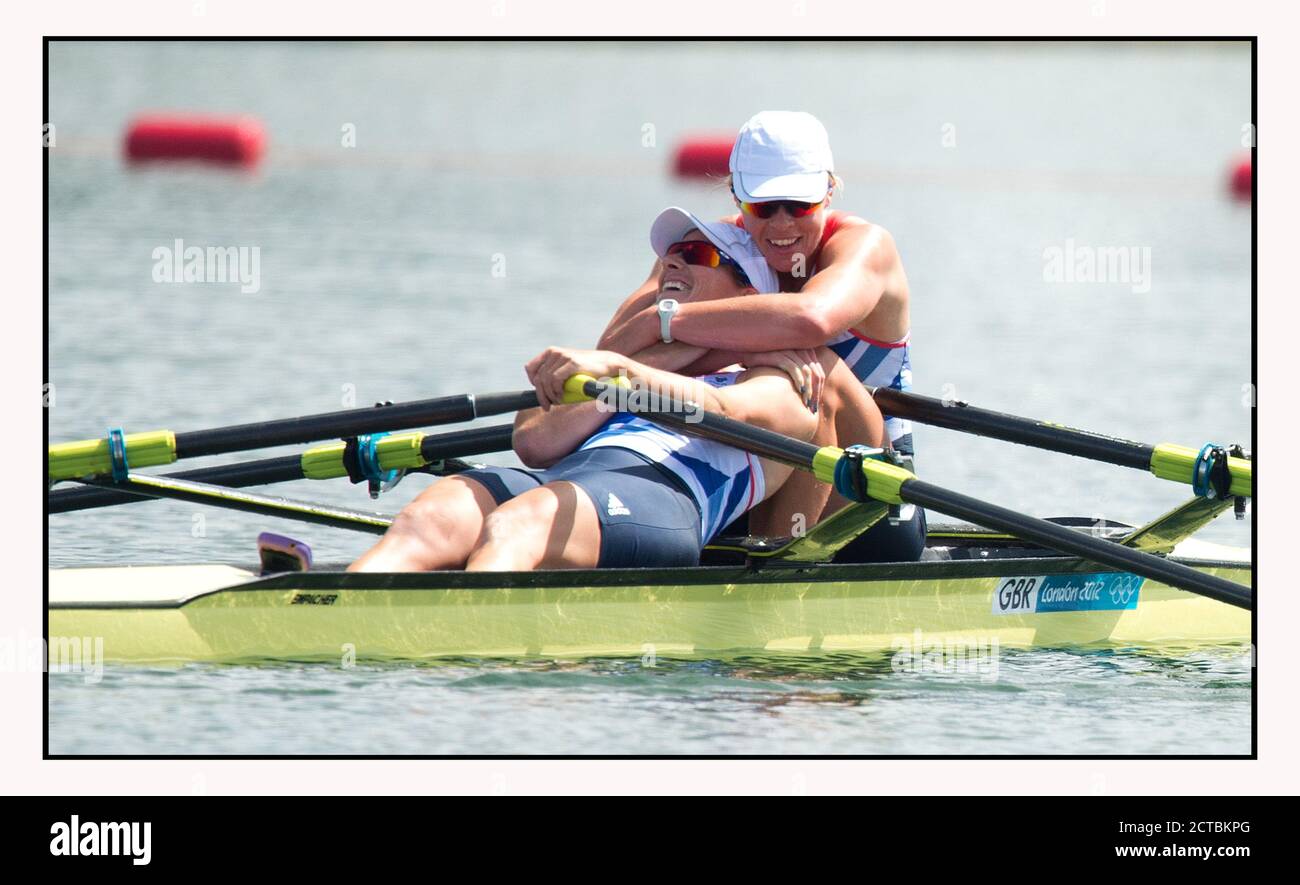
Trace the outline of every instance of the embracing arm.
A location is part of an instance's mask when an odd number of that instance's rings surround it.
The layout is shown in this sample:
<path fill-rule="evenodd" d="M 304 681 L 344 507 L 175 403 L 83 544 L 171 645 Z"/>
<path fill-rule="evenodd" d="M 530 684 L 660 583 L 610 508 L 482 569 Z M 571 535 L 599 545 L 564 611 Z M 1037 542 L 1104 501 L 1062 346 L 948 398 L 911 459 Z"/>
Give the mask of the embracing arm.
<path fill-rule="evenodd" d="M 737 420 L 779 433 L 806 440 L 814 436 L 818 423 L 817 417 L 803 406 L 790 377 L 779 369 L 761 368 L 746 372 L 740 383 L 715 390 L 720 408 L 707 408 Z"/>
<path fill-rule="evenodd" d="M 824 267 L 808 280 L 801 292 L 757 294 L 738 299 L 683 303 L 672 323 L 673 338 L 697 346 L 745 351 L 815 347 L 854 326 L 874 310 L 901 263 L 892 237 L 881 227 L 865 224 L 844 227 L 827 242 L 820 260 Z M 629 315 L 625 321 L 605 333 L 610 348 L 634 352 L 659 339 L 658 317 L 653 303 Z"/>
<path fill-rule="evenodd" d="M 741 420 L 790 420 L 785 414 L 800 402 L 789 377 L 779 370 L 759 369 L 757 374 L 777 379 L 779 385 L 767 380 L 757 391 L 745 384 L 746 392 L 738 395 L 733 388 L 719 389 L 696 379 L 652 367 L 623 355 L 608 351 L 587 351 L 551 346 L 526 366 L 529 378 L 536 388 L 541 408 L 519 413 L 516 419 L 513 443 L 516 452 L 528 467 L 549 466 L 574 450 L 612 415 L 610 404 L 597 401 L 562 406 L 564 382 L 574 374 L 583 373 L 600 379 L 625 375 L 636 387 L 653 389 L 663 396 L 695 403 L 707 411 L 728 414 Z M 773 396 L 779 389 L 785 396 Z"/>
<path fill-rule="evenodd" d="M 534 468 L 548 467 L 573 451 L 608 419 L 609 411 L 600 409 L 598 403 L 590 402 L 567 406 L 559 413 L 538 408 L 520 411 L 515 419 L 513 447 L 526 466 Z M 634 362 L 646 367 L 692 376 L 716 371 L 739 361 L 737 354 L 726 353 L 679 342 L 665 344 L 657 339 L 653 343 L 632 355 Z M 645 285 L 628 299 L 616 314 L 612 324 L 617 322 L 621 313 L 638 302 L 648 303 L 654 310 L 658 264 Z M 535 374 L 529 368 L 529 378 L 532 382 Z"/>
<path fill-rule="evenodd" d="M 662 268 L 657 259 L 650 274 L 642 285 L 619 306 L 597 343 L 597 349 L 613 351 L 631 356 L 639 362 L 653 367 L 689 375 L 696 375 L 714 371 L 739 361 L 734 352 L 712 352 L 710 348 L 693 345 L 679 340 L 669 344 L 662 342 L 657 311 L 658 279 Z M 635 347 L 630 346 L 631 337 L 624 332 L 629 320 L 643 311 L 653 320 L 653 334 Z"/>
<path fill-rule="evenodd" d="M 539 407 L 518 412 L 515 419 L 513 445 L 517 454 L 527 467 L 546 468 L 573 451 L 609 418 L 609 410 L 600 410 L 594 401 L 566 406 L 562 412 L 546 411 Z M 671 373 L 678 372 L 685 375 L 696 375 L 718 370 L 737 361 L 730 355 L 678 343 L 667 345 L 660 342 L 634 355 L 634 362 Z"/>
<path fill-rule="evenodd" d="M 618 353 L 557 347 L 549 347 L 526 365 L 526 373 L 537 390 L 540 407 L 517 413 L 513 434 L 513 449 L 528 467 L 547 467 L 571 453 L 597 430 L 614 412 L 610 405 L 599 400 L 567 405 L 563 404 L 563 384 L 571 375 L 583 373 L 601 380 L 622 375 L 638 386 L 644 385 L 667 395 L 697 402 L 707 409 L 720 409 L 712 387 L 696 380 L 664 370 L 651 367 Z"/>

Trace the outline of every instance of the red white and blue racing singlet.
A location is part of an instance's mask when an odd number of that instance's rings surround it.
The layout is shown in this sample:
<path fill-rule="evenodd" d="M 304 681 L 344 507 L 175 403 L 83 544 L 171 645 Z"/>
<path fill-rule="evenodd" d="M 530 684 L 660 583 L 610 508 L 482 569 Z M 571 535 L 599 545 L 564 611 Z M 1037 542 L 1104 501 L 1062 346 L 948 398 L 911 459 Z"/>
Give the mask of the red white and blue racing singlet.
<path fill-rule="evenodd" d="M 883 387 L 906 391 L 911 388 L 912 375 L 910 363 L 910 334 L 897 342 L 879 342 L 849 329 L 827 342 L 827 346 L 837 354 L 863 384 L 872 387 Z M 893 447 L 904 455 L 913 455 L 912 428 L 910 420 L 885 415 L 885 429 Z"/>

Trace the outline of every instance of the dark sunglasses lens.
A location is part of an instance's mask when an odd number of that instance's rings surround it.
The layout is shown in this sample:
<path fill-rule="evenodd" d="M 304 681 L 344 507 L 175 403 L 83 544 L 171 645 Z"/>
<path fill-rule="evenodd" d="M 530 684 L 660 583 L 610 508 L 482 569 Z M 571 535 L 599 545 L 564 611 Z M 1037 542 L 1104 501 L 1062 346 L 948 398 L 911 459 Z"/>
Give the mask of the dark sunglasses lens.
<path fill-rule="evenodd" d="M 688 241 L 674 244 L 667 250 L 670 255 L 674 254 L 680 255 L 685 262 L 690 265 L 713 267 L 718 266 L 720 260 L 718 251 L 712 244 L 701 241 Z"/>
<path fill-rule="evenodd" d="M 774 216 L 780 208 L 784 208 L 791 217 L 798 218 L 806 217 L 818 209 L 823 204 L 784 200 L 747 204 L 751 213 L 762 219 L 768 219 Z"/>

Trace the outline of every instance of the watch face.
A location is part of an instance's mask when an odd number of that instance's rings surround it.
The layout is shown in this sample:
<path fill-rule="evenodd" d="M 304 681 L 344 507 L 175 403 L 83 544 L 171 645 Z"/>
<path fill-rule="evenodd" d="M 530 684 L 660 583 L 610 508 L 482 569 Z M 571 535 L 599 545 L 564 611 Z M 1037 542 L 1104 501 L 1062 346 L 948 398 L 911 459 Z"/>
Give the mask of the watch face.
<path fill-rule="evenodd" d="M 670 344 L 674 342 L 670 331 L 670 322 L 678 308 L 678 302 L 674 299 L 664 299 L 659 302 L 658 309 L 658 314 L 660 321 L 661 340 L 666 344 Z"/>

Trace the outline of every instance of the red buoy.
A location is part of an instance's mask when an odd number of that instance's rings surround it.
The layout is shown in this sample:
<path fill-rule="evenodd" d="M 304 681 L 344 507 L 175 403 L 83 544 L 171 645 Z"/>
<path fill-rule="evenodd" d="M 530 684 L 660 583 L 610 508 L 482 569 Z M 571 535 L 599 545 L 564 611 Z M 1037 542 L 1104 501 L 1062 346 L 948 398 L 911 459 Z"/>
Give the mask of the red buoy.
<path fill-rule="evenodd" d="M 683 177 L 725 176 L 729 174 L 729 160 L 736 137 L 731 134 L 726 135 L 709 135 L 689 137 L 679 145 L 674 158 L 674 171 L 676 175 Z"/>
<path fill-rule="evenodd" d="M 129 126 L 125 141 L 125 154 L 132 163 L 159 160 L 195 160 L 228 165 L 253 166 L 258 162 L 265 148 L 265 134 L 261 123 L 251 117 L 212 117 L 189 115 L 150 115 L 136 118 Z"/>
<path fill-rule="evenodd" d="M 1240 201 L 1247 202 L 1252 201 L 1253 179 L 1253 165 L 1251 155 L 1246 155 L 1235 163 L 1230 175 L 1230 190 L 1234 198 Z"/>

